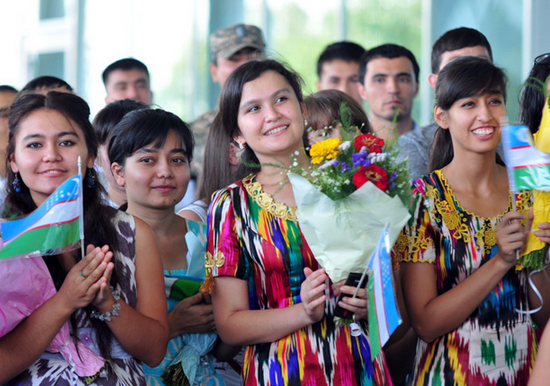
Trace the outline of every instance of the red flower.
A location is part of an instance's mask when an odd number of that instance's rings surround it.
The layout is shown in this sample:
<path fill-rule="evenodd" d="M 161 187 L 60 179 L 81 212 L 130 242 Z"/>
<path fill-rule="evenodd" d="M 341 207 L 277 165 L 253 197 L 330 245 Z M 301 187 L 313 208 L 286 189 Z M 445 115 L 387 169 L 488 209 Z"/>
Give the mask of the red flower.
<path fill-rule="evenodd" d="M 359 151 L 362 147 L 366 147 L 370 153 L 380 153 L 381 149 L 384 145 L 384 140 L 375 136 L 371 134 L 364 134 L 356 137 L 354 141 L 354 147 Z"/>
<path fill-rule="evenodd" d="M 384 169 L 376 165 L 371 165 L 366 168 L 362 167 L 355 172 L 352 178 L 353 183 L 358 189 L 368 181 L 370 181 L 381 190 L 385 192 L 387 188 L 388 184 L 387 174 Z"/>

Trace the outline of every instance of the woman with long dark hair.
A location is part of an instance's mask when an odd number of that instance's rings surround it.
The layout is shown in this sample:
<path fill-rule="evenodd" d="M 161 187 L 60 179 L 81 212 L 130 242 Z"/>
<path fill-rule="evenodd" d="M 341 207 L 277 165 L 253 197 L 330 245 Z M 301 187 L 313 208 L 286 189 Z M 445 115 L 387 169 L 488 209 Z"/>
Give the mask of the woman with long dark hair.
<path fill-rule="evenodd" d="M 233 72 L 226 83 L 221 95 L 219 117 L 228 138 L 237 142 L 243 148 L 241 171 L 246 177 L 215 193 L 210 208 L 206 261 L 214 277 L 213 297 L 214 315 L 219 334 L 228 344 L 248 346 L 243 365 L 243 378 L 246 385 L 304 384 L 327 385 L 365 385 L 390 383 L 383 353 L 375 358 L 370 357 L 369 343 L 366 335 L 352 336 L 349 326 L 337 325 L 333 318 L 335 302 L 325 270 L 320 268 L 300 230 L 295 211 L 296 204 L 291 184 L 286 180 L 285 167 L 291 166 L 291 154 L 306 165 L 310 161 L 303 148 L 304 118 L 303 99 L 298 75 L 276 60 L 246 62 Z M 348 297 L 338 305 L 355 313 L 358 321 L 367 317 L 366 290 L 360 290 L 357 298 Z M 343 286 L 340 291 L 352 295 L 356 287 Z"/>
<path fill-rule="evenodd" d="M 26 215 L 42 204 L 64 181 L 78 173 L 77 158 L 81 158 L 86 169 L 83 177 L 84 225 L 84 241 L 87 246 L 87 256 L 80 256 L 80 250 L 44 257 L 57 293 L 0 340 L 0 383 L 19 385 L 84 385 L 93 382 L 98 385 L 145 385 L 141 361 L 154 366 L 160 362 L 164 355 L 168 338 L 168 330 L 160 261 L 150 228 L 141 220 L 103 205 L 101 201 L 102 188 L 97 184 L 93 165 L 97 152 L 97 139 L 89 119 L 89 108 L 85 101 L 74 94 L 51 92 L 46 95 L 30 94 L 19 97 L 12 106 L 9 122 L 8 169 L 8 193 L 5 212 L 10 217 Z M 76 376 L 72 365 L 59 354 L 47 352 L 46 348 L 66 321 L 70 322 L 72 338 L 88 347 L 106 360 L 105 366 L 96 374 L 85 379 Z"/>
<path fill-rule="evenodd" d="M 410 320 L 420 339 L 417 346 L 413 384 L 423 385 L 437 380 L 440 384 L 453 385 L 460 384 L 469 385 L 526 384 L 536 355 L 536 344 L 532 321 L 541 327 L 548 321 L 550 287 L 543 271 L 532 276 L 544 298 L 541 310 L 530 316 L 520 311 L 538 307 L 540 303 L 527 283 L 528 272 L 516 270 L 517 250 L 521 250 L 530 227 L 530 194 L 525 192 L 515 196 L 510 193 L 507 172 L 495 152 L 500 140 L 500 125 L 506 114 L 506 77 L 503 71 L 483 58 L 465 57 L 452 61 L 440 72 L 437 83 L 434 116 L 439 127 L 434 142 L 431 158 L 432 173 L 415 181 L 413 192 L 413 216 L 405 232 L 409 242 L 401 244 L 403 290 Z M 536 235 L 546 242 L 550 241 L 550 231 L 536 231 Z"/>

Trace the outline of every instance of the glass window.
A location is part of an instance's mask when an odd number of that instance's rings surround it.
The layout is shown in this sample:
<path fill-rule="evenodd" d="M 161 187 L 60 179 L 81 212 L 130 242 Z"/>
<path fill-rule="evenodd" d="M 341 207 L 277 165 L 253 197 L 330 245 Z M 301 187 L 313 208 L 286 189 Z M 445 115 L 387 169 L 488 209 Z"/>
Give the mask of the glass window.
<path fill-rule="evenodd" d="M 39 14 L 40 20 L 45 20 L 49 19 L 62 18 L 65 16 L 65 11 L 64 0 L 40 0 L 40 10 Z"/>
<path fill-rule="evenodd" d="M 65 78 L 65 52 L 54 52 L 52 53 L 41 53 L 37 55 L 37 58 L 35 70 L 35 75 L 32 77 L 45 75 L 54 76 L 63 79 Z"/>

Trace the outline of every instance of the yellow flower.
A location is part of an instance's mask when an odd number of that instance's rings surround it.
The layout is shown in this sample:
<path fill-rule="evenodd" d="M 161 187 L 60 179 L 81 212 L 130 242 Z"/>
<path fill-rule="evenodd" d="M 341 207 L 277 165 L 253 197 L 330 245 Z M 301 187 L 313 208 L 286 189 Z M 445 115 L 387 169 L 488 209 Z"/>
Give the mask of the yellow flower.
<path fill-rule="evenodd" d="M 318 142 L 311 146 L 310 153 L 312 159 L 312 163 L 315 164 L 321 163 L 322 161 L 336 158 L 339 152 L 338 147 L 342 142 L 336 138 L 331 138 Z"/>

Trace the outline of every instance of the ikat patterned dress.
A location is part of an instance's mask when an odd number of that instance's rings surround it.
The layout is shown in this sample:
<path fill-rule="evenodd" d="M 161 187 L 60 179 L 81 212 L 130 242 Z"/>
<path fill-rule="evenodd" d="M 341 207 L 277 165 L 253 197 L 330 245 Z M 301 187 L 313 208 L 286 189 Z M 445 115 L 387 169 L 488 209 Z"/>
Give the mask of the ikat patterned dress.
<path fill-rule="evenodd" d="M 418 339 L 413 385 L 526 385 L 536 356 L 537 346 L 530 317 L 515 311 L 527 309 L 527 272 L 511 269 L 464 323 L 455 330 L 428 343 Z M 434 265 L 437 276 L 437 292 L 442 294 L 462 282 L 497 253 L 495 228 L 504 213 L 494 218 L 487 219 L 478 217 L 462 208 L 454 196 L 441 171 L 436 171 L 414 182 L 413 197 L 414 216 L 398 241 L 397 248 L 404 262 L 426 262 Z M 530 205 L 530 194 L 521 193 L 516 200 L 517 210 L 526 214 Z M 512 210 L 510 204 L 506 212 Z"/>
<path fill-rule="evenodd" d="M 300 303 L 300 287 L 305 278 L 303 272 L 304 266 L 315 270 L 319 267 L 299 228 L 294 210 L 281 203 L 274 202 L 272 196 L 263 192 L 261 185 L 250 176 L 214 194 L 210 208 L 207 253 L 207 265 L 213 266 L 213 276 L 229 276 L 248 281 L 249 303 L 251 310 L 274 309 L 288 307 Z M 335 300 L 333 295 L 325 308 L 325 317 L 319 322 L 301 329 L 275 342 L 249 346 L 246 350 L 243 367 L 244 385 L 318 385 L 372 385 L 391 384 L 382 352 L 373 363 L 370 356 L 369 344 L 367 336 L 351 337 L 349 326 L 336 326 L 333 320 Z"/>

